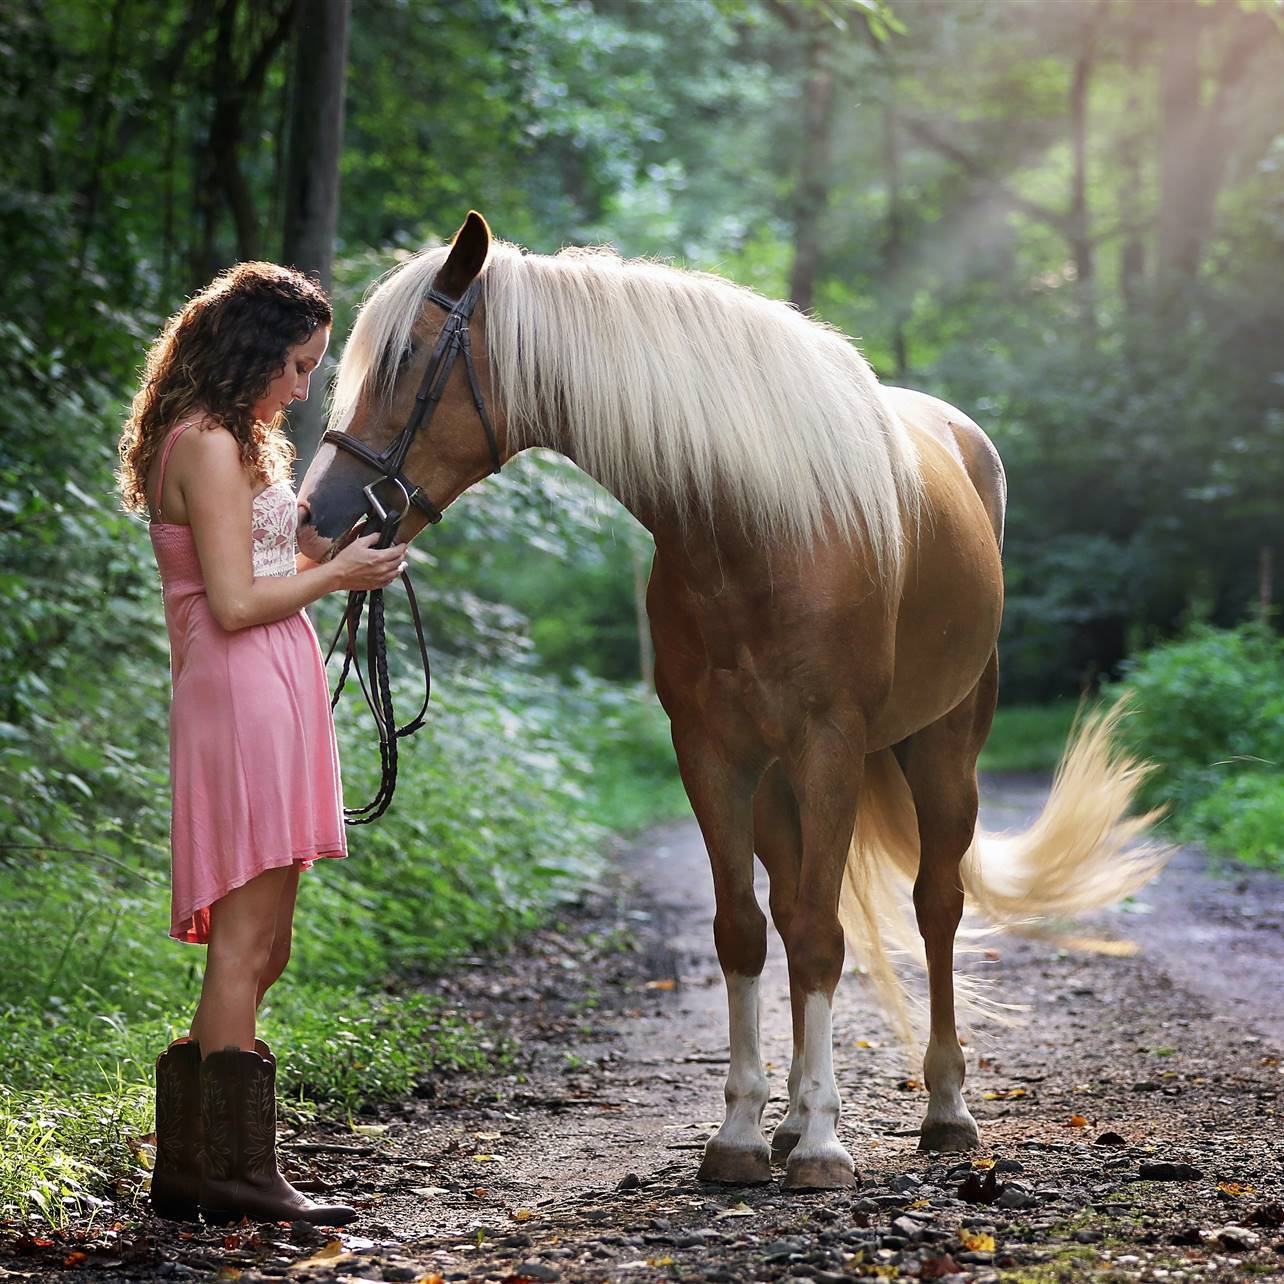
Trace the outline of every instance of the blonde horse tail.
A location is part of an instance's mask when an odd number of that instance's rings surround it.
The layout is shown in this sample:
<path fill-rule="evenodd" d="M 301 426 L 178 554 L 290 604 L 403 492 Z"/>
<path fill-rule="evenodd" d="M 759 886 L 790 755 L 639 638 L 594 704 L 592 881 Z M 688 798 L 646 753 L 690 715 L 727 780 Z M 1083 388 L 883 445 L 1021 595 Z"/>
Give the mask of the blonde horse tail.
<path fill-rule="evenodd" d="M 1041 814 L 1024 833 L 994 835 L 978 830 L 959 870 L 968 908 L 979 912 L 992 926 L 1047 936 L 1046 920 L 1112 904 L 1139 888 L 1162 868 L 1172 850 L 1138 841 L 1161 813 L 1131 814 L 1139 786 L 1151 768 L 1120 749 L 1116 732 L 1124 707 L 1122 702 L 1078 720 Z M 893 955 L 925 968 L 925 958 L 908 894 L 920 864 L 917 819 L 910 789 L 891 749 L 867 756 L 858 814 L 841 890 L 839 914 L 846 935 L 879 993 L 898 1034 L 910 1044 L 914 1040 L 910 993 L 893 963 Z M 955 976 L 960 1009 L 970 1015 L 1010 1020 L 1014 1009 L 989 997 L 985 983 L 970 975 Z M 988 929 L 960 931 L 960 947 L 965 949 Z M 1075 937 L 1059 937 L 1066 944 L 1083 944 Z"/>

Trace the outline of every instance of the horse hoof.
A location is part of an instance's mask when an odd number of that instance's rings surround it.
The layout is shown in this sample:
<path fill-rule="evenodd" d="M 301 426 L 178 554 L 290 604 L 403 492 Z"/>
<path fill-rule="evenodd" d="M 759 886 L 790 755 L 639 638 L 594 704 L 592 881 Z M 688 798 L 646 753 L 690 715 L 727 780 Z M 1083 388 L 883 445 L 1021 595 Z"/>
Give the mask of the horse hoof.
<path fill-rule="evenodd" d="M 834 1155 L 820 1155 L 802 1158 L 795 1156 L 790 1158 L 783 1185 L 786 1190 L 794 1191 L 847 1189 L 855 1186 L 856 1181 L 853 1162 L 845 1154 L 841 1157 Z"/>
<path fill-rule="evenodd" d="M 737 1185 L 760 1184 L 771 1180 L 769 1152 L 765 1142 L 758 1146 L 734 1146 L 711 1139 L 706 1145 L 698 1175 L 700 1181 Z"/>
<path fill-rule="evenodd" d="M 945 1121 L 925 1122 L 921 1128 L 919 1150 L 925 1152 L 962 1152 L 974 1150 L 979 1147 L 979 1133 L 974 1121 L 969 1120 L 965 1122 Z"/>
<path fill-rule="evenodd" d="M 772 1135 L 771 1146 L 771 1159 L 773 1163 L 784 1163 L 800 1140 L 800 1133 L 792 1130 L 784 1130 L 778 1126 Z"/>

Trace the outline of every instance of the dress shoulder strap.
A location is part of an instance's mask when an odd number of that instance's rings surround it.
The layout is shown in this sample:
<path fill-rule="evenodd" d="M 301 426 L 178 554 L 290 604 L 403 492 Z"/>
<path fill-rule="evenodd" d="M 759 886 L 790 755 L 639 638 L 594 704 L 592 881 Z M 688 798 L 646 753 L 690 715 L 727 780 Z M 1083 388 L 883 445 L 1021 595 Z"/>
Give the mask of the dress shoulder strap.
<path fill-rule="evenodd" d="M 159 466 L 156 493 L 156 522 L 163 522 L 162 502 L 165 473 L 171 451 L 174 444 L 187 428 L 191 427 L 195 420 L 189 420 L 171 432 L 163 447 Z"/>

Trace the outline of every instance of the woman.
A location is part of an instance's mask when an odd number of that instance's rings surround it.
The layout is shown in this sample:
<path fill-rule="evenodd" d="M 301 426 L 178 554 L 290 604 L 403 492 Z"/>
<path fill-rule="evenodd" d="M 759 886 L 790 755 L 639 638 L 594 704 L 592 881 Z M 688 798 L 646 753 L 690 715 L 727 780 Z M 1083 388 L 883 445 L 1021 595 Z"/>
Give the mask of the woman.
<path fill-rule="evenodd" d="M 293 270 L 265 263 L 244 263 L 222 274 L 173 315 L 152 347 L 120 444 L 120 485 L 126 508 L 147 516 L 162 584 L 171 652 L 172 937 L 207 946 L 203 989 L 189 1033 L 159 1055 L 156 1072 L 157 1152 L 151 1187 L 152 1206 L 165 1216 L 222 1221 L 251 1217 L 339 1224 L 356 1215 L 350 1206 L 314 1204 L 288 1183 L 276 1167 L 274 1057 L 255 1033 L 256 1008 L 288 962 L 298 875 L 318 858 L 346 856 L 338 757 L 321 654 L 304 606 L 333 591 L 383 588 L 402 570 L 405 545 L 376 550 L 374 534 L 357 539 L 324 565 L 295 556 L 296 500 L 289 478 L 293 451 L 282 429 L 284 408 L 308 396 L 309 382 L 327 347 L 333 313 L 319 286 Z"/>

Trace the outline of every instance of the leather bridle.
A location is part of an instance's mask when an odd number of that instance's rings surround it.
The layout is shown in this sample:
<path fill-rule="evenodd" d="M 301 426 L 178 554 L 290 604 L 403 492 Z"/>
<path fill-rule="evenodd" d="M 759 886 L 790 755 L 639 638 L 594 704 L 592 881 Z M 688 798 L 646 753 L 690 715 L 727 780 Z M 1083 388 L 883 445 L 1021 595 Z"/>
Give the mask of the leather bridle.
<path fill-rule="evenodd" d="M 456 361 L 462 355 L 471 394 L 489 446 L 493 473 L 499 472 L 502 462 L 497 437 L 480 390 L 470 344 L 469 322 L 482 287 L 477 277 L 458 300 L 430 288 L 424 297 L 447 310 L 447 319 L 433 349 L 410 416 L 404 429 L 383 452 L 376 452 L 359 439 L 339 430 L 326 431 L 322 440 L 343 449 L 374 469 L 380 477 L 363 488 L 369 516 L 362 533 L 379 532 L 378 549 L 392 545 L 400 521 L 413 503 L 433 525 L 441 520 L 442 512 L 404 474 L 404 464 L 416 434 L 430 425 Z M 417 715 L 403 726 L 397 726 L 388 671 L 383 590 L 351 592 L 336 634 L 325 657 L 328 662 L 345 631 L 347 638 L 342 669 L 330 703 L 335 708 L 351 669 L 355 668 L 362 692 L 374 716 L 379 739 L 381 779 L 375 798 L 360 808 L 344 808 L 345 824 L 367 824 L 383 814 L 392 800 L 397 778 L 398 741 L 423 727 L 431 693 L 430 663 L 417 599 L 407 571 L 400 576 L 408 598 L 424 675 L 424 697 Z M 400 491 L 405 503 L 401 510 L 384 508 L 374 491 L 383 482 L 392 482 Z M 364 674 L 358 655 L 358 629 L 368 596 L 369 603 Z"/>
<path fill-rule="evenodd" d="M 437 339 L 407 423 L 401 433 L 379 454 L 365 443 L 338 429 L 324 432 L 323 439 L 357 457 L 380 474 L 379 480 L 364 489 L 372 514 L 381 524 L 387 514 L 372 492 L 380 481 L 389 481 L 398 486 L 407 504 L 416 506 L 432 525 L 440 521 L 443 514 L 421 490 L 404 476 L 404 463 L 419 429 L 427 429 L 439 404 L 456 360 L 462 355 L 470 390 L 489 448 L 493 473 L 499 473 L 502 461 L 496 434 L 482 396 L 471 349 L 469 321 L 481 291 L 481 277 L 476 278 L 457 300 L 429 287 L 424 298 L 444 308 L 449 315 Z"/>

